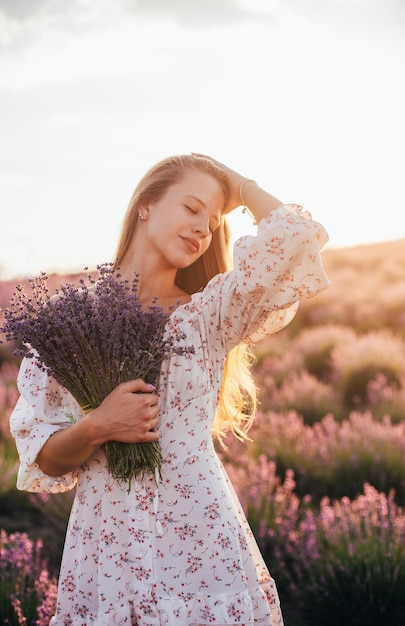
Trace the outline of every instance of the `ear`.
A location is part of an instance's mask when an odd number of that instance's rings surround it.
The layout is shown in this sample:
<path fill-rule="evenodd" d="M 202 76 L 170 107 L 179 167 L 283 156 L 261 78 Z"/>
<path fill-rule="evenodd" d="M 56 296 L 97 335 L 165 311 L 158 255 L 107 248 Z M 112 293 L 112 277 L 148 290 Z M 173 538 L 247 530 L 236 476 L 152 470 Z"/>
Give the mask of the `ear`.
<path fill-rule="evenodd" d="M 145 205 L 147 204 L 140 206 L 138 210 L 138 219 L 142 221 L 146 221 L 148 219 L 149 215 L 149 205 Z"/>

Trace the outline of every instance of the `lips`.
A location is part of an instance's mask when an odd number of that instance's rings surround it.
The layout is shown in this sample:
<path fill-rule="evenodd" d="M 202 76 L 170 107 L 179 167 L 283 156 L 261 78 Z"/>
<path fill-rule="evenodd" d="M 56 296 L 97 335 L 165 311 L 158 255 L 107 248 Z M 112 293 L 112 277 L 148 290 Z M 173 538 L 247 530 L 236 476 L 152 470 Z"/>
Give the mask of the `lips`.
<path fill-rule="evenodd" d="M 191 252 L 196 253 L 199 251 L 200 247 L 200 243 L 196 240 L 191 238 L 181 237 L 184 242 Z"/>

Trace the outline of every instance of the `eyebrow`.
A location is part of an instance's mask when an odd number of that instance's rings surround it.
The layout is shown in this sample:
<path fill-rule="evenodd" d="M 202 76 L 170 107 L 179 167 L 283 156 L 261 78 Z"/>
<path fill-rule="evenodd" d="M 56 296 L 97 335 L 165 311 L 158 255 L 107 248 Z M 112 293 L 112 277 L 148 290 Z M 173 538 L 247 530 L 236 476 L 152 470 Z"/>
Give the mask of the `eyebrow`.
<path fill-rule="evenodd" d="M 186 194 L 186 197 L 189 198 L 193 199 L 198 202 L 198 203 L 204 207 L 206 207 L 206 204 L 198 197 L 191 194 Z"/>

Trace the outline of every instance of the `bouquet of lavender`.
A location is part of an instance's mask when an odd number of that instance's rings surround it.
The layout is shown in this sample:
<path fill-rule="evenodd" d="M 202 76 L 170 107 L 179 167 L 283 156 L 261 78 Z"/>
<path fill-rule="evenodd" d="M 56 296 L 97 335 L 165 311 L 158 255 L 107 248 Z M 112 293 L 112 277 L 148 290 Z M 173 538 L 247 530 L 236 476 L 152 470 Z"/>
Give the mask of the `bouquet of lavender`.
<path fill-rule="evenodd" d="M 4 311 L 5 323 L 0 329 L 9 341 L 17 341 L 28 346 L 27 350 L 17 349 L 15 353 L 24 356 L 32 356 L 37 353 L 39 367 L 45 370 L 70 392 L 85 412 L 97 407 L 119 383 L 138 378 L 152 384 L 156 384 L 163 359 L 174 354 L 183 354 L 193 352 L 193 347 L 181 347 L 179 342 L 185 337 L 179 333 L 168 337 L 163 331 L 170 315 L 155 303 L 146 310 L 142 309 L 137 294 L 138 277 L 130 284 L 120 279 L 119 271 L 110 264 L 98 265 L 99 275 L 97 280 L 90 275 L 86 279 L 80 279 L 79 284 L 65 283 L 52 296 L 47 285 L 48 276 L 44 273 L 28 282 L 33 296 L 26 295 L 22 286 L 18 285 L 9 307 Z M 108 470 L 119 482 L 127 481 L 129 486 L 134 477 L 143 477 L 146 472 L 160 471 L 162 457 L 159 442 L 135 443 L 135 444 L 110 441 L 105 444 Z"/>

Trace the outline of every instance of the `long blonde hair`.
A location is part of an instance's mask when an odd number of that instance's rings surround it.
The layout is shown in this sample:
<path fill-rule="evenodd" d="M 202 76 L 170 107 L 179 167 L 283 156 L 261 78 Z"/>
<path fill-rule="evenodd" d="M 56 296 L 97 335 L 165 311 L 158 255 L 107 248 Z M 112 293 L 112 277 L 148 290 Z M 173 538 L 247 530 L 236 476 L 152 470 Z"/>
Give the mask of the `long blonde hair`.
<path fill-rule="evenodd" d="M 225 203 L 229 197 L 229 188 L 224 171 L 209 159 L 193 155 L 179 155 L 162 160 L 150 169 L 139 182 L 133 194 L 124 218 L 116 255 L 117 263 L 122 262 L 128 252 L 137 224 L 139 208 L 149 203 L 158 201 L 171 186 L 179 182 L 189 170 L 203 171 L 217 180 L 224 194 Z M 256 389 L 251 371 L 251 367 L 254 359 L 252 351 L 247 344 L 242 343 L 229 352 L 226 359 L 222 384 L 213 429 L 213 433 L 223 445 L 226 432 L 231 431 L 239 439 L 247 438 L 246 433 L 253 421 L 256 410 Z M 182 290 L 191 295 L 204 288 L 212 277 L 231 269 L 230 246 L 230 229 L 223 215 L 219 227 L 213 232 L 211 244 L 206 252 L 190 266 L 177 270 L 176 283 Z"/>

